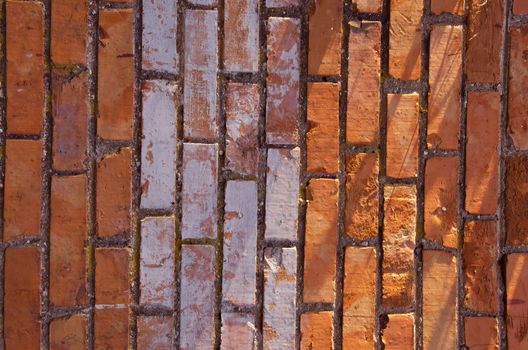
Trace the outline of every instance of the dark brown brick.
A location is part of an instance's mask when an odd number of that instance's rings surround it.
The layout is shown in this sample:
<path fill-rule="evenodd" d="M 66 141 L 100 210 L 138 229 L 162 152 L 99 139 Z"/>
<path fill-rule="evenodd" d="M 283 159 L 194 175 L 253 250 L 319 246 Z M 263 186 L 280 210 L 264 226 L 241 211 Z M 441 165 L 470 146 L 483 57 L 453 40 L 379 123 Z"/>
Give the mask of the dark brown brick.
<path fill-rule="evenodd" d="M 506 172 L 505 211 L 506 233 L 506 243 L 509 245 L 523 244 L 528 242 L 528 220 L 524 219 L 528 216 L 528 157 L 524 156 L 513 156 L 506 158 Z"/>

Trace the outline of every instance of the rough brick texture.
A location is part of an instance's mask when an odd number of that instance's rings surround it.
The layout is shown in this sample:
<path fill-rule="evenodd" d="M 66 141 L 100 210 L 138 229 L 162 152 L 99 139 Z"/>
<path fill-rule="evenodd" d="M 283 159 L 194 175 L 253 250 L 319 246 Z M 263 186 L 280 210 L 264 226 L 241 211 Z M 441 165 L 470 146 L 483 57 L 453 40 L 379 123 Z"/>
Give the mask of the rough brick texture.
<path fill-rule="evenodd" d="M 526 337 L 526 326 L 527 310 L 526 304 L 528 288 L 527 284 L 528 280 L 528 270 L 525 268 L 528 261 L 526 254 L 522 253 L 512 254 L 507 256 L 506 273 L 506 304 L 507 320 L 506 318 L 508 341 L 508 348 L 513 349 L 522 349 L 528 345 L 528 340 Z"/>
<path fill-rule="evenodd" d="M 515 156 L 506 158 L 506 185 L 505 202 L 506 240 L 508 245 L 519 244 L 523 244 L 528 242 L 528 221 L 524 219 L 528 212 L 528 206 L 526 205 L 528 198 L 528 180 L 525 175 L 528 173 L 528 157 L 524 156 Z"/>
<path fill-rule="evenodd" d="M 404 80 L 417 80 L 420 76 L 420 68 L 421 32 L 422 2 L 411 0 L 390 0 L 390 24 L 389 47 L 389 74 L 396 78 Z"/>
<path fill-rule="evenodd" d="M 237 72 L 256 72 L 258 69 L 259 58 L 258 45 L 258 23 L 259 19 L 258 14 L 258 0 L 243 0 L 235 2 L 229 1 L 225 2 L 224 23 L 224 65 L 227 70 Z"/>
<path fill-rule="evenodd" d="M 316 0 L 312 5 L 309 21 L 309 39 L 308 70 L 308 74 L 329 75 L 340 75 L 342 29 L 343 2 L 338 0 L 325 1 L 323 0 Z"/>
<path fill-rule="evenodd" d="M 525 107 L 528 102 L 528 95 L 526 92 L 525 82 L 528 77 L 528 60 L 525 54 L 525 45 L 528 35 L 528 27 L 522 28 L 515 28 L 510 31 L 510 57 L 508 105 L 508 126 L 507 131 L 510 139 L 516 149 L 528 150 L 528 111 Z"/>
<path fill-rule="evenodd" d="M 221 349 L 227 350 L 232 349 L 253 349 L 255 345 L 255 327 L 252 315 L 249 315 L 241 313 L 222 313 L 222 326 L 221 330 L 222 338 Z"/>
<path fill-rule="evenodd" d="M 76 0 L 72 1 L 66 0 L 53 1 L 51 16 L 51 60 L 56 64 L 77 64 L 86 62 L 86 52 L 88 28 L 88 2 L 84 0 Z"/>
<path fill-rule="evenodd" d="M 387 349 L 401 350 L 412 349 L 414 345 L 414 329 L 413 325 L 414 319 L 411 314 L 393 314 L 388 316 L 388 320 L 386 326 L 382 332 L 382 340 L 385 347 Z"/>
<path fill-rule="evenodd" d="M 333 333 L 332 322 L 332 312 L 309 312 L 303 314 L 301 317 L 301 349 L 305 350 L 316 349 L 332 349 L 332 337 Z"/>
<path fill-rule="evenodd" d="M 51 321 L 49 334 L 50 342 L 50 348 L 59 350 L 78 349 L 84 349 L 86 345 L 86 317 L 83 315 L 72 315 Z"/>
<path fill-rule="evenodd" d="M 143 316 L 138 318 L 138 322 L 137 326 L 138 328 L 137 349 L 147 349 L 160 350 L 172 348 L 174 336 L 174 326 L 172 317 L 164 316 Z"/>

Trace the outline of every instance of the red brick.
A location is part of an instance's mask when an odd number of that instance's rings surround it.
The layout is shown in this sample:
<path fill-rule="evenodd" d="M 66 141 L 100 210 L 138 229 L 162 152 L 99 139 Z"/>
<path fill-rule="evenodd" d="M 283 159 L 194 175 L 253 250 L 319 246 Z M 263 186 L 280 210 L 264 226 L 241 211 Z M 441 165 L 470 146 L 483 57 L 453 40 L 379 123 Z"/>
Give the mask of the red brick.
<path fill-rule="evenodd" d="M 6 349 L 38 349 L 40 341 L 40 305 L 39 286 L 40 260 L 39 249 L 36 247 L 18 247 L 5 249 L 4 292 L 4 297 L 3 301 L 4 305 L 3 315 L 4 327 L 4 339 Z"/>
<path fill-rule="evenodd" d="M 339 148 L 339 85 L 334 83 L 308 83 L 308 117 L 308 128 L 306 136 L 307 144 L 307 171 L 320 172 L 333 173 L 338 172 Z"/>
<path fill-rule="evenodd" d="M 240 0 L 235 2 L 225 1 L 224 13 L 225 17 L 224 26 L 224 66 L 226 70 L 237 72 L 257 72 L 259 61 L 259 33 L 258 0 Z"/>
<path fill-rule="evenodd" d="M 425 174 L 424 213 L 424 237 L 437 243 L 444 246 L 455 248 L 457 247 L 457 173 L 456 171 L 458 163 L 457 158 L 453 157 L 437 157 L 435 158 L 429 158 L 426 162 Z"/>
<path fill-rule="evenodd" d="M 305 238 L 304 263 L 304 302 L 326 302 L 330 303 L 334 302 L 335 292 L 335 277 L 336 269 L 335 265 L 336 257 L 338 213 L 338 181 L 331 179 L 314 179 L 309 182 L 306 192 L 307 203 Z"/>
<path fill-rule="evenodd" d="M 431 0 L 431 12 L 438 15 L 444 13 L 450 13 L 462 16 L 464 13 L 464 0 Z"/>
<path fill-rule="evenodd" d="M 185 15 L 185 39 L 184 106 L 184 136 L 189 137 L 213 139 L 217 136 L 217 83 L 216 79 L 217 71 L 217 11 L 195 10 L 186 10 Z"/>
<path fill-rule="evenodd" d="M 296 144 L 298 140 L 298 135 L 300 72 L 300 34 L 301 24 L 299 19 L 289 18 L 270 17 L 268 21 L 267 34 L 267 93 L 266 116 L 266 135 L 268 144 Z"/>
<path fill-rule="evenodd" d="M 365 144 L 378 144 L 380 85 L 380 40 L 381 42 L 380 25 L 378 22 L 362 22 L 360 28 L 350 28 L 349 43 L 349 48 L 347 114 L 347 119 L 346 138 L 348 143 Z"/>
<path fill-rule="evenodd" d="M 461 110 L 462 50 L 462 26 L 455 26 L 445 25 L 443 26 L 434 26 L 431 31 L 430 46 L 429 81 L 430 88 L 428 109 L 427 142 L 429 148 L 457 149 L 458 133 Z"/>
<path fill-rule="evenodd" d="M 221 346 L 221 350 L 242 349 L 254 349 L 255 340 L 255 334 L 256 330 L 254 324 L 254 316 L 249 314 L 235 313 L 222 313 Z"/>
<path fill-rule="evenodd" d="M 468 349 L 469 350 L 498 350 L 497 331 L 497 322 L 494 318 L 488 317 L 465 317 L 464 321 L 465 333 L 465 343 Z"/>
<path fill-rule="evenodd" d="M 51 58 L 54 64 L 74 64 L 86 62 L 86 49 L 88 34 L 88 1 L 84 0 L 54 0 L 51 9 Z"/>
<path fill-rule="evenodd" d="M 259 108 L 259 90 L 257 85 L 251 84 L 228 83 L 226 95 L 226 154 L 225 167 L 233 171 L 246 175 L 256 175 L 258 163 L 258 130 Z"/>
<path fill-rule="evenodd" d="M 426 349 L 437 349 L 454 348 L 456 343 L 456 301 L 457 297 L 456 286 L 456 258 L 447 252 L 439 251 L 423 251 L 423 347 Z M 442 343 L 438 340 L 438 329 L 442 329 Z"/>
<path fill-rule="evenodd" d="M 43 63 L 44 52 L 43 5 L 39 2 L 17 1 L 9 0 L 6 4 L 6 47 L 6 75 L 7 97 L 7 131 L 12 134 L 19 133 L 40 134 L 42 127 L 44 100 Z"/>
<path fill-rule="evenodd" d="M 352 0 L 352 8 L 356 8 L 359 12 L 380 12 L 382 7 L 382 0 Z"/>
<path fill-rule="evenodd" d="M 506 274 L 506 320 L 508 345 L 508 349 L 525 349 L 528 345 L 528 339 L 526 336 L 526 327 L 528 316 L 528 271 L 527 267 L 528 259 L 528 255 L 521 253 L 507 255 Z"/>
<path fill-rule="evenodd" d="M 120 140 L 131 139 L 133 130 L 133 100 L 134 78 L 133 35 L 133 11 L 128 9 L 120 10 L 104 10 L 99 12 L 99 37 L 98 60 L 98 106 L 97 135 L 105 139 Z"/>
<path fill-rule="evenodd" d="M 125 307 L 120 309 L 95 309 L 94 326 L 94 350 L 120 349 L 127 349 L 128 343 L 128 311 Z"/>
<path fill-rule="evenodd" d="M 50 349 L 57 350 L 81 350 L 86 348 L 86 317 L 83 315 L 77 315 L 70 316 L 52 320 L 50 323 L 50 339 L 49 341 Z"/>
<path fill-rule="evenodd" d="M 16 239 L 22 236 L 38 236 L 40 231 L 41 173 L 41 153 L 42 141 L 18 140 L 7 140 L 6 145 L 6 159 L 4 203 L 4 240 Z"/>
<path fill-rule="evenodd" d="M 343 349 L 352 349 L 365 350 L 374 348 L 374 341 L 376 286 L 376 255 L 375 250 L 371 247 L 347 247 L 345 251 L 344 274 L 343 303 Z"/>
<path fill-rule="evenodd" d="M 128 148 L 122 148 L 115 153 L 106 156 L 97 163 L 96 196 L 97 234 L 104 237 L 116 235 L 128 236 L 130 232 L 131 219 L 130 215 L 131 195 L 131 150 Z"/>
<path fill-rule="evenodd" d="M 137 342 L 137 350 L 158 350 L 173 349 L 173 340 L 175 336 L 174 322 L 172 317 L 164 316 L 139 316 L 137 324 L 138 329 Z"/>
<path fill-rule="evenodd" d="M 95 252 L 95 262 L 96 266 L 95 273 L 95 300 L 96 304 L 111 305 L 117 305 L 128 304 L 129 300 L 129 287 L 128 264 L 128 253 L 127 249 L 119 248 L 98 248 Z"/>
<path fill-rule="evenodd" d="M 388 316 L 388 321 L 385 327 L 382 331 L 382 339 L 385 349 L 396 350 L 408 350 L 414 348 L 414 318 L 412 314 L 392 314 Z"/>
<path fill-rule="evenodd" d="M 373 153 L 360 153 L 358 154 L 351 154 L 346 156 L 346 184 L 345 225 L 346 234 L 356 239 L 363 240 L 374 238 L 377 236 L 378 228 L 378 188 L 379 190 L 378 178 L 379 166 L 378 155 Z"/>
<path fill-rule="evenodd" d="M 520 28 L 512 28 L 510 32 L 510 54 L 509 73 L 508 108 L 508 123 L 507 132 L 511 142 L 516 149 L 528 149 L 528 110 L 525 105 L 528 105 L 528 94 L 526 91 L 526 82 L 528 78 L 528 57 L 526 54 L 526 43 L 528 39 L 528 26 Z"/>
<path fill-rule="evenodd" d="M 85 244 L 87 237 L 87 206 L 86 177 L 83 175 L 62 177 L 53 176 L 51 186 L 50 245 L 50 272 L 49 276 L 50 286 L 50 303 L 57 306 L 69 306 L 86 305 L 86 267 Z"/>
<path fill-rule="evenodd" d="M 333 329 L 332 319 L 333 313 L 331 312 L 309 312 L 301 315 L 301 344 L 300 348 L 303 350 L 322 349 L 332 349 Z"/>
<path fill-rule="evenodd" d="M 496 92 L 469 92 L 467 106 L 467 128 L 465 182 L 466 186 L 466 210 L 472 213 L 489 214 L 496 214 L 498 198 L 498 162 L 500 103 L 500 95 Z"/>
<path fill-rule="evenodd" d="M 414 0 L 390 0 L 389 62 L 389 74 L 394 77 L 405 80 L 417 80 L 420 76 L 420 65 L 421 61 L 420 57 L 421 49 L 421 30 L 422 2 Z"/>
<path fill-rule="evenodd" d="M 506 241 L 508 245 L 523 244 L 528 243 L 528 220 L 524 219 L 528 216 L 528 157 L 523 156 L 506 157 L 506 172 L 505 195 L 505 211 L 506 233 Z"/>
<path fill-rule="evenodd" d="M 386 170 L 387 176 L 395 177 L 399 178 L 416 176 L 418 165 L 418 94 L 388 94 L 387 138 L 386 151 Z"/>
<path fill-rule="evenodd" d="M 411 304 L 414 296 L 414 251 L 416 235 L 416 190 L 414 186 L 385 186 L 384 221 L 383 241 L 382 246 L 383 250 L 382 301 L 384 305 L 391 307 L 404 307 Z"/>
<path fill-rule="evenodd" d="M 311 4 L 309 22 L 309 38 L 308 69 L 308 74 L 329 75 L 340 75 L 341 47 L 343 3 L 341 0 L 316 0 Z"/>
<path fill-rule="evenodd" d="M 284 7 L 291 6 L 300 5 L 301 1 L 299 0 L 266 0 L 266 6 L 269 7 Z"/>
<path fill-rule="evenodd" d="M 53 97 L 52 101 L 53 121 L 53 139 L 52 152 L 53 168 L 60 170 L 74 170 L 83 168 L 86 157 L 88 117 L 87 101 L 88 93 L 88 73 L 84 72 L 73 77 L 71 72 L 58 70 L 54 70 L 52 76 L 52 91 Z"/>
<path fill-rule="evenodd" d="M 528 1 L 524 0 L 513 0 L 513 14 L 518 15 L 523 15 L 528 14 Z"/>

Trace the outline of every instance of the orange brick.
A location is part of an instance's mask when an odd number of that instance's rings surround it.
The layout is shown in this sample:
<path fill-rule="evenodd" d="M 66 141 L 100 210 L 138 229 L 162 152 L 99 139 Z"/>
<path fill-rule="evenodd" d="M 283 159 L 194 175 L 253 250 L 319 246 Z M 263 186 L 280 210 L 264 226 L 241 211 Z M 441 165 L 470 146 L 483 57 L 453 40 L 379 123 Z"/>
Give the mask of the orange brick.
<path fill-rule="evenodd" d="M 307 167 L 308 171 L 333 173 L 338 171 L 339 147 L 339 85 L 334 83 L 308 83 L 308 129 L 306 137 L 307 141 Z"/>
<path fill-rule="evenodd" d="M 506 275 L 506 318 L 508 345 L 508 349 L 524 349 L 528 347 L 528 337 L 526 337 L 526 329 L 528 310 L 528 271 L 527 267 L 528 261 L 528 254 L 518 253 L 520 254 L 511 254 L 507 256 Z"/>
<path fill-rule="evenodd" d="M 464 15 L 464 0 L 431 0 L 431 12 L 434 14 L 451 13 L 457 15 Z"/>
<path fill-rule="evenodd" d="M 510 32 L 510 53 L 509 76 L 508 105 L 508 123 L 507 132 L 516 149 L 528 149 L 528 110 L 526 107 L 528 104 L 528 94 L 526 91 L 526 82 L 528 78 L 528 58 L 525 53 L 526 49 L 526 43 L 528 40 L 528 26 L 520 28 L 513 28 Z"/>
<path fill-rule="evenodd" d="M 315 0 L 312 4 L 311 13 L 309 19 L 309 40 L 308 71 L 309 74 L 327 75 L 340 75 L 341 48 L 342 26 L 343 0 Z"/>
<path fill-rule="evenodd" d="M 332 349 L 333 329 L 332 318 L 333 312 L 309 312 L 301 315 L 301 344 L 300 348 L 303 350 L 322 349 Z"/>
<path fill-rule="evenodd" d="M 381 11 L 382 4 L 382 0 L 352 0 L 352 5 L 353 9 L 354 7 L 360 12 L 377 12 Z"/>
<path fill-rule="evenodd" d="M 94 350 L 119 349 L 127 349 L 128 343 L 128 311 L 125 307 L 120 309 L 95 309 L 94 326 Z"/>
<path fill-rule="evenodd" d="M 523 15 L 528 14 L 528 1 L 524 0 L 513 0 L 513 13 L 517 15 Z"/>
<path fill-rule="evenodd" d="M 511 245 L 528 243 L 528 220 L 526 220 L 528 213 L 528 157 L 523 156 L 506 157 L 506 174 L 505 207 L 506 237 L 507 244 Z"/>
<path fill-rule="evenodd" d="M 388 316 L 388 321 L 385 327 L 382 331 L 382 339 L 385 349 L 396 350 L 408 350 L 414 348 L 414 318 L 412 314 L 392 314 Z"/>
<path fill-rule="evenodd" d="M 86 62 L 86 46 L 88 34 L 88 1 L 84 0 L 54 0 L 51 9 L 51 57 L 54 64 L 73 64 Z"/>
<path fill-rule="evenodd" d="M 488 317 L 465 317 L 464 321 L 465 333 L 465 343 L 468 349 L 469 350 L 498 350 L 497 331 L 497 322 L 494 318 Z"/>
<path fill-rule="evenodd" d="M 259 33 L 258 0 L 240 0 L 235 2 L 229 1 L 225 2 L 224 43 L 224 65 L 227 70 L 232 71 L 256 72 L 258 70 L 259 58 L 259 46 L 258 37 Z"/>
<path fill-rule="evenodd" d="M 81 350 L 86 348 L 86 317 L 83 315 L 75 315 L 52 320 L 50 324 L 50 349 L 57 350 Z"/>
<path fill-rule="evenodd" d="M 422 1 L 410 0 L 390 0 L 390 23 L 389 46 L 389 74 L 394 77 L 405 80 L 418 80 L 420 75 L 421 31 Z"/>
<path fill-rule="evenodd" d="M 128 262 L 128 250 L 121 248 L 98 248 L 95 252 L 95 261 L 96 265 L 95 276 L 95 300 L 96 304 L 128 304 L 129 300 L 129 289 Z"/>
<path fill-rule="evenodd" d="M 462 26 L 439 25 L 432 28 L 430 40 L 429 97 L 427 132 L 427 143 L 429 148 L 452 149 L 457 149 L 458 133 L 461 110 L 461 88 L 462 66 Z"/>

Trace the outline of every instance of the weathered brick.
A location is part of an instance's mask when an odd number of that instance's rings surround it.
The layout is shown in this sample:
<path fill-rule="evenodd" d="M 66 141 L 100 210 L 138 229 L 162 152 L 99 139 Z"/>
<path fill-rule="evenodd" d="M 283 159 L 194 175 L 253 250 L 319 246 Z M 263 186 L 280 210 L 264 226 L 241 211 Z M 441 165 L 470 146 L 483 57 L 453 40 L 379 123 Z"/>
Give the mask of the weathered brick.
<path fill-rule="evenodd" d="M 526 82 L 528 78 L 528 57 L 526 54 L 526 43 L 528 40 L 528 26 L 520 28 L 512 28 L 510 31 L 510 52 L 509 75 L 508 104 L 508 123 L 507 132 L 511 141 L 516 149 L 528 149 L 528 110 L 525 105 L 528 105 L 528 94 L 526 90 Z"/>
<path fill-rule="evenodd" d="M 197 5 L 211 6 L 215 6 L 217 5 L 217 1 L 215 0 L 189 0 L 189 3 Z"/>
<path fill-rule="evenodd" d="M 506 241 L 508 245 L 523 244 L 528 242 L 528 220 L 524 219 L 528 216 L 528 157 L 524 156 L 514 156 L 506 158 L 505 214 L 506 230 Z"/>
<path fill-rule="evenodd" d="M 342 25 L 343 3 L 341 0 L 315 0 L 311 5 L 309 21 L 309 34 L 308 73 L 322 75 L 340 75 Z"/>
<path fill-rule="evenodd" d="M 266 0 L 266 7 L 283 7 L 300 5 L 300 0 Z"/>
<path fill-rule="evenodd" d="M 268 21 L 267 36 L 267 82 L 266 121 L 266 135 L 268 144 L 296 144 L 298 140 L 298 135 L 300 72 L 300 33 L 301 25 L 299 19 L 289 18 L 270 17 Z"/>
<path fill-rule="evenodd" d="M 414 0 L 390 0 L 390 19 L 389 42 L 389 74 L 394 77 L 405 80 L 417 80 L 420 76 L 420 67 L 421 61 L 420 57 L 421 49 L 421 30 L 422 2 Z"/>
<path fill-rule="evenodd" d="M 141 187 L 142 191 L 141 202 L 141 207 L 150 209 L 161 208 L 169 208 L 175 204 L 176 188 L 176 147 L 177 141 L 176 118 L 178 106 L 177 97 L 177 86 L 172 82 L 157 80 L 143 82 L 142 88 L 143 92 L 143 130 L 141 172 Z"/>
<path fill-rule="evenodd" d="M 308 83 L 308 106 L 307 108 L 308 128 L 306 136 L 307 142 L 307 170 L 314 172 L 322 172 L 333 173 L 338 172 L 339 148 L 339 85 L 334 83 Z"/>
<path fill-rule="evenodd" d="M 217 217 L 217 180 L 218 150 L 216 144 L 201 144 L 185 143 L 183 149 L 183 178 L 182 201 L 182 224 L 181 233 L 183 238 L 198 238 L 207 237 L 212 238 L 216 237 Z"/>
<path fill-rule="evenodd" d="M 379 190 L 378 178 L 379 166 L 378 155 L 374 153 L 359 153 L 346 155 L 346 184 L 345 224 L 346 234 L 356 239 L 365 240 L 373 238 L 377 236 L 378 228 L 378 188 Z"/>
<path fill-rule="evenodd" d="M 127 249 L 119 248 L 99 248 L 95 250 L 95 262 L 96 266 L 95 273 L 95 304 L 110 305 L 128 304 L 129 300 L 129 287 L 128 260 L 128 253 Z"/>
<path fill-rule="evenodd" d="M 137 341 L 137 350 L 158 350 L 173 349 L 173 340 L 175 336 L 175 332 L 173 318 L 168 316 L 139 316 L 137 323 L 138 330 Z"/>
<path fill-rule="evenodd" d="M 51 58 L 54 64 L 74 64 L 86 62 L 86 47 L 88 35 L 88 1 L 84 0 L 54 0 L 51 9 Z"/>
<path fill-rule="evenodd" d="M 214 337 L 214 305 L 215 301 L 214 290 L 214 282 L 215 274 L 214 270 L 215 256 L 214 247 L 210 246 L 190 245 L 182 245 L 182 252 L 180 310 L 180 348 L 185 350 L 190 349 L 212 349 Z"/>
<path fill-rule="evenodd" d="M 456 287 L 456 258 L 447 252 L 439 251 L 423 251 L 423 343 L 424 349 L 437 349 L 454 348 L 456 343 L 456 300 L 457 296 Z M 442 341 L 439 343 L 438 334 L 438 330 L 440 326 L 442 329 Z"/>
<path fill-rule="evenodd" d="M 523 15 L 528 14 L 528 1 L 524 0 L 513 0 L 513 4 L 512 9 L 514 14 L 519 15 Z"/>
<path fill-rule="evenodd" d="M 119 10 L 104 10 L 99 12 L 99 36 L 98 59 L 98 106 L 97 135 L 105 139 L 118 140 L 126 140 L 132 138 L 133 126 L 133 96 L 134 84 L 133 11 L 129 8 Z"/>
<path fill-rule="evenodd" d="M 6 140 L 6 164 L 4 189 L 4 240 L 16 239 L 22 236 L 38 236 L 40 231 L 41 173 L 41 153 L 42 141 L 18 140 Z"/>
<path fill-rule="evenodd" d="M 469 8 L 466 61 L 466 72 L 468 80 L 472 82 L 497 82 L 500 78 L 500 52 L 502 44 L 503 0 L 469 0 Z"/>
<path fill-rule="evenodd" d="M 177 28 L 178 24 L 177 17 L 177 6 L 180 1 L 168 0 L 149 0 L 142 2 L 142 18 L 143 22 L 142 33 L 142 65 L 144 69 L 168 71 L 166 72 L 178 73 L 179 58 L 177 50 Z"/>
<path fill-rule="evenodd" d="M 114 309 L 96 309 L 94 319 L 94 348 L 98 350 L 109 349 L 127 349 L 128 343 L 128 311 L 126 308 Z"/>
<path fill-rule="evenodd" d="M 264 251 L 264 299 L 263 322 L 263 350 L 282 349 L 289 349 L 294 348 L 295 344 L 296 314 L 296 283 L 297 261 L 297 252 L 295 247 L 290 248 L 266 248 Z"/>
<path fill-rule="evenodd" d="M 217 136 L 217 122 L 216 118 L 217 108 L 217 83 L 216 79 L 217 71 L 217 11 L 201 10 L 186 10 L 185 15 L 185 61 L 184 84 L 184 136 L 189 137 L 213 139 Z"/>
<path fill-rule="evenodd" d="M 465 344 L 469 350 L 494 350 L 498 349 L 497 334 L 497 322 L 494 318 L 488 317 L 464 317 L 465 337 Z"/>
<path fill-rule="evenodd" d="M 54 168 L 60 170 L 74 170 L 83 168 L 86 157 L 88 118 L 87 102 L 88 92 L 88 73 L 84 72 L 78 75 L 74 75 L 69 71 L 53 70 L 52 77 L 52 92 L 53 132 L 52 159 Z"/>
<path fill-rule="evenodd" d="M 457 229 L 457 173 L 456 171 L 458 162 L 456 157 L 437 157 L 427 159 L 426 163 L 425 172 L 424 207 L 424 237 L 437 243 L 444 246 L 456 248 L 458 232 Z"/>
<path fill-rule="evenodd" d="M 506 318 L 508 345 L 508 349 L 522 349 L 528 347 L 528 339 L 526 336 L 526 327 L 528 316 L 528 270 L 526 267 L 528 263 L 528 254 L 516 253 L 507 255 L 506 272 Z"/>
<path fill-rule="evenodd" d="M 360 28 L 350 28 L 349 41 L 348 86 L 347 109 L 347 119 L 346 138 L 348 143 L 365 144 L 377 144 L 378 140 L 380 86 L 380 24 L 377 22 L 362 22 Z"/>
<path fill-rule="evenodd" d="M 50 349 L 57 350 L 80 350 L 86 348 L 86 316 L 77 314 L 75 315 L 54 319 L 50 322 L 49 339 L 49 343 Z"/>
<path fill-rule="evenodd" d="M 382 0 L 352 0 L 352 5 L 353 9 L 354 7 L 360 12 L 380 12 L 381 10 L 382 4 Z"/>
<path fill-rule="evenodd" d="M 382 339 L 385 349 L 396 350 L 408 350 L 414 348 L 414 318 L 412 314 L 389 314 L 387 323 L 382 331 Z"/>
<path fill-rule="evenodd" d="M 458 133 L 461 110 L 461 89 L 462 67 L 462 26 L 441 25 L 432 27 L 430 42 L 429 85 L 430 85 L 427 124 L 427 143 L 429 148 L 457 149 Z"/>
<path fill-rule="evenodd" d="M 97 164 L 96 187 L 96 200 L 97 234 L 100 236 L 108 236 L 119 235 L 128 236 L 130 232 L 131 220 L 130 214 L 131 196 L 131 152 L 130 148 L 121 148 L 116 152 L 102 158 Z"/>
<path fill-rule="evenodd" d="M 257 85 L 251 84 L 228 83 L 226 91 L 226 154 L 225 167 L 233 171 L 246 175 L 256 175 L 258 163 L 258 133 L 259 105 L 259 90 Z"/>
<path fill-rule="evenodd" d="M 8 0 L 6 4 L 5 14 L 6 22 L 6 70 L 7 104 L 7 132 L 12 133 L 23 133 L 40 134 L 42 127 L 44 99 L 43 64 L 44 50 L 43 31 L 43 4 L 39 2 L 18 1 Z"/>
<path fill-rule="evenodd" d="M 386 154 L 386 175 L 394 177 L 411 177 L 416 176 L 418 165 L 418 94 L 387 94 L 388 104 Z"/>
<path fill-rule="evenodd" d="M 259 35 L 258 0 L 240 0 L 238 1 L 226 1 L 224 6 L 224 66 L 227 71 L 240 72 L 255 72 L 258 70 L 259 58 Z"/>
<path fill-rule="evenodd" d="M 87 208 L 86 177 L 83 175 L 62 177 L 53 176 L 51 186 L 50 244 L 49 291 L 51 304 L 58 306 L 69 306 L 86 305 L 86 267 L 85 244 L 87 237 Z"/>
<path fill-rule="evenodd" d="M 466 192 L 465 204 L 466 210 L 473 213 L 488 214 L 493 214 L 497 211 L 498 193 L 498 163 L 500 100 L 499 92 L 468 92 L 467 111 L 466 162 L 465 174 Z"/>
<path fill-rule="evenodd" d="M 18 247 L 14 248 L 7 248 L 5 252 L 4 291 L 3 304 L 4 340 L 6 349 L 38 349 L 40 341 L 40 307 L 39 286 L 40 260 L 39 249 L 36 247 Z"/>
<path fill-rule="evenodd" d="M 303 350 L 322 349 L 332 349 L 333 329 L 332 319 L 333 313 L 331 312 L 309 312 L 301 315 L 301 344 L 300 348 Z"/>
<path fill-rule="evenodd" d="M 222 285 L 223 299 L 235 304 L 251 304 L 255 303 L 256 281 L 257 232 L 257 184 L 252 181 L 228 181 L 226 186 L 225 199 L 224 232 L 224 242 L 223 281 Z"/>
<path fill-rule="evenodd" d="M 411 304 L 414 296 L 414 251 L 416 235 L 416 190 L 414 186 L 390 186 L 385 186 L 384 221 L 383 241 L 382 245 L 383 249 L 382 276 L 382 304 L 392 307 L 404 307 Z"/>
<path fill-rule="evenodd" d="M 431 12 L 434 14 L 451 13 L 456 15 L 460 15 L 460 16 L 464 14 L 464 0 L 431 0 Z"/>
<path fill-rule="evenodd" d="M 238 349 L 255 349 L 255 334 L 256 330 L 254 324 L 254 316 L 249 314 L 237 313 L 222 313 L 221 345 L 221 349 L 225 350 Z"/>
<path fill-rule="evenodd" d="M 375 250 L 371 247 L 347 247 L 345 251 L 344 274 L 343 303 L 343 349 L 372 349 L 374 345 L 375 304 L 376 296 L 376 255 Z"/>
<path fill-rule="evenodd" d="M 175 284 L 174 276 L 175 258 L 174 246 L 175 234 L 175 227 L 174 218 L 170 217 L 149 217 L 142 220 L 141 225 L 140 264 L 140 303 L 144 305 L 160 305 L 172 308 L 174 302 Z"/>
<path fill-rule="evenodd" d="M 298 205 L 300 162 L 300 151 L 298 147 L 291 150 L 283 149 L 268 149 L 267 165 L 266 190 L 266 225 L 265 234 L 266 238 L 296 239 L 297 235 L 298 217 Z"/>
<path fill-rule="evenodd" d="M 337 243 L 338 199 L 338 181 L 333 179 L 314 179 L 309 182 L 306 192 L 307 203 L 305 238 L 304 261 L 304 294 L 303 301 L 308 302 L 334 302 L 335 292 L 335 279 L 336 267 L 335 267 Z"/>

